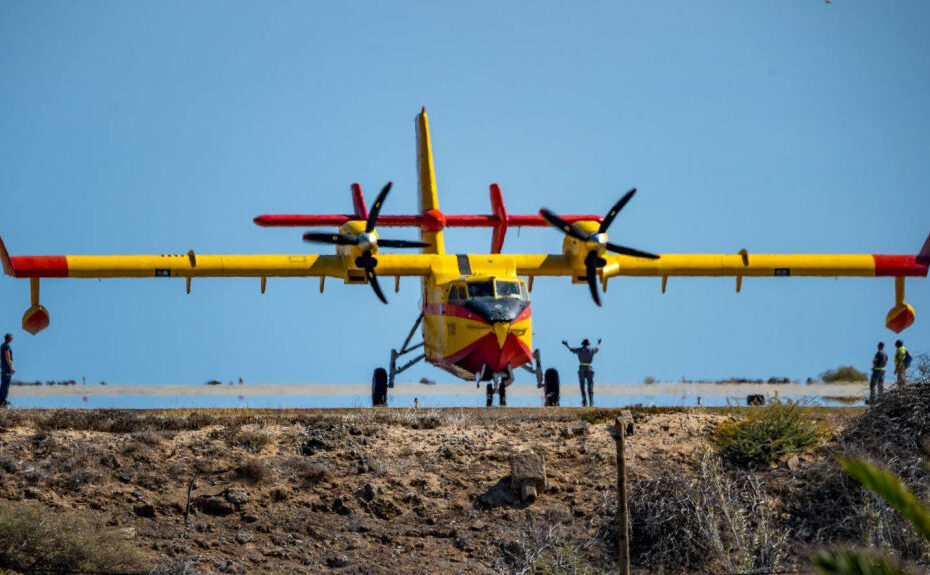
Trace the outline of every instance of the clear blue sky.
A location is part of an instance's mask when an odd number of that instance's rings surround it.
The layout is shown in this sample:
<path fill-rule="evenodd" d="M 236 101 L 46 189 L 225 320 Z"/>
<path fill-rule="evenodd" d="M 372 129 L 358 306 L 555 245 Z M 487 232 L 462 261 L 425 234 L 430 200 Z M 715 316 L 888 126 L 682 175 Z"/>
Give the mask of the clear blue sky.
<path fill-rule="evenodd" d="M 13 254 L 204 253 L 285 253 L 309 251 L 298 229 L 261 229 L 250 221 L 257 213 L 349 211 L 349 183 L 358 180 L 371 198 L 387 179 L 396 183 L 384 213 L 415 211 L 414 115 L 425 105 L 430 115 L 440 199 L 446 213 L 488 213 L 488 183 L 500 182 L 510 213 L 535 213 L 542 205 L 563 212 L 604 212 L 630 186 L 641 190 L 611 229 L 614 241 L 657 252 L 916 253 L 930 230 L 930 3 L 810 2 L 591 2 L 582 10 L 564 3 L 2 2 L 0 12 L 0 232 Z M 271 279 L 263 297 L 257 279 L 195 280 L 190 297 L 182 280 L 49 280 L 42 283 L 42 302 L 51 311 L 51 328 L 33 338 L 18 327 L 28 301 L 28 281 L 0 278 L 0 330 L 12 331 L 20 378 L 101 378 L 114 383 L 199 383 L 209 378 L 278 382 L 364 382 L 402 340 L 418 311 L 417 281 L 408 278 L 385 307 L 366 288 L 330 281 L 322 296 L 316 280 Z M 561 339 L 604 338 L 597 366 L 600 381 L 779 375 L 803 378 L 847 362 L 866 368 L 876 340 L 894 341 L 883 320 L 893 303 L 893 279 L 747 279 L 738 295 L 731 279 L 672 279 L 664 296 L 658 279 L 612 279 L 601 310 L 592 305 L 586 287 L 561 279 L 538 280 L 533 294 L 535 338 L 545 360 L 573 380 L 574 358 L 558 346 Z M 915 351 L 930 351 L 930 282 L 910 279 L 907 298 L 917 309 L 917 323 L 902 335 Z M 560 252 L 560 234 L 549 229 L 510 233 L 505 252 Z M 488 250 L 489 232 L 450 231 L 447 246 L 458 252 Z M 409 377 L 452 378 L 428 366 L 417 366 Z"/>

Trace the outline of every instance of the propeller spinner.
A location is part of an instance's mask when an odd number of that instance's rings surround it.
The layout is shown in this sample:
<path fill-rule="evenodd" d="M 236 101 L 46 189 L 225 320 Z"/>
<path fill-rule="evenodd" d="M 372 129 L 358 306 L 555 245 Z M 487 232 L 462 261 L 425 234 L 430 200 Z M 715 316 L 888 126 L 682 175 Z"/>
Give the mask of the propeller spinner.
<path fill-rule="evenodd" d="M 566 235 L 582 242 L 597 244 L 589 250 L 584 260 L 586 271 L 586 277 L 592 297 L 596 305 L 600 306 L 601 302 L 597 286 L 597 270 L 604 267 L 607 262 L 600 255 L 604 250 L 627 256 L 651 259 L 659 259 L 659 255 L 615 244 L 609 242 L 606 232 L 618 214 L 636 193 L 637 189 L 633 188 L 626 193 L 612 208 L 608 214 L 603 218 L 597 231 L 592 233 L 586 233 L 572 224 L 567 222 L 551 211 L 544 208 L 540 210 L 540 215 L 551 225 L 561 231 Z"/>
<path fill-rule="evenodd" d="M 364 270 L 366 278 L 378 298 L 384 303 L 388 303 L 386 298 L 378 282 L 375 270 L 377 266 L 377 260 L 372 254 L 376 247 L 403 248 L 420 248 L 427 247 L 431 244 L 418 241 L 379 239 L 375 231 L 378 217 L 385 199 L 393 184 L 389 181 L 378 195 L 369 212 L 364 231 L 358 234 L 353 234 L 308 232 L 303 235 L 304 241 L 337 245 L 353 245 L 358 247 L 362 253 L 356 260 L 355 264 Z"/>

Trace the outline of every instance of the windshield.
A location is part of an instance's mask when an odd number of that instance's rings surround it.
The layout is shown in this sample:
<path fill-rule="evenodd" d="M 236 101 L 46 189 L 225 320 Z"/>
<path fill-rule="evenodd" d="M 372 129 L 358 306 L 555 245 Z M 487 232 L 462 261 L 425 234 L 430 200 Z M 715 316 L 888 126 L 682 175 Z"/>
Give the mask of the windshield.
<path fill-rule="evenodd" d="M 496 281 L 497 295 L 499 297 L 509 297 L 520 298 L 521 296 L 520 284 L 515 281 Z"/>
<path fill-rule="evenodd" d="M 483 282 L 472 282 L 468 283 L 468 292 L 469 298 L 484 297 L 493 297 L 493 289 L 490 281 L 485 281 Z"/>

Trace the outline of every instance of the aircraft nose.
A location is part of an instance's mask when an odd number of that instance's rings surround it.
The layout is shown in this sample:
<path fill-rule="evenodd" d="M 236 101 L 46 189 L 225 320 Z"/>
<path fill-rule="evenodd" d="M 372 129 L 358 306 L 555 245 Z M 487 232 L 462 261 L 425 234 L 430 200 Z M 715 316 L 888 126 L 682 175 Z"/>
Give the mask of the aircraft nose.
<path fill-rule="evenodd" d="M 496 336 L 498 344 L 500 349 L 503 349 L 505 343 L 508 335 L 510 332 L 510 326 L 509 322 L 497 322 L 493 324 L 493 330 Z"/>

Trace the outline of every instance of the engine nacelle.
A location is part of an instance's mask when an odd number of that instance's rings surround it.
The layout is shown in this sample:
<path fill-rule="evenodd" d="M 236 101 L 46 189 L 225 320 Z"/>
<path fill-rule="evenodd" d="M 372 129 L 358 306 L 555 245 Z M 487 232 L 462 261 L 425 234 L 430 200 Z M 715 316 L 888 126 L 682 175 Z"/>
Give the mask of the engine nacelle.
<path fill-rule="evenodd" d="M 597 249 L 602 256 L 606 250 L 602 247 L 592 242 L 584 242 L 566 235 L 563 240 L 562 253 L 571 260 L 573 269 L 572 280 L 573 283 L 586 283 L 586 273 L 585 258 L 592 249 Z M 582 220 L 574 223 L 574 227 L 586 234 L 596 233 L 600 228 L 600 223 L 592 220 Z"/>

